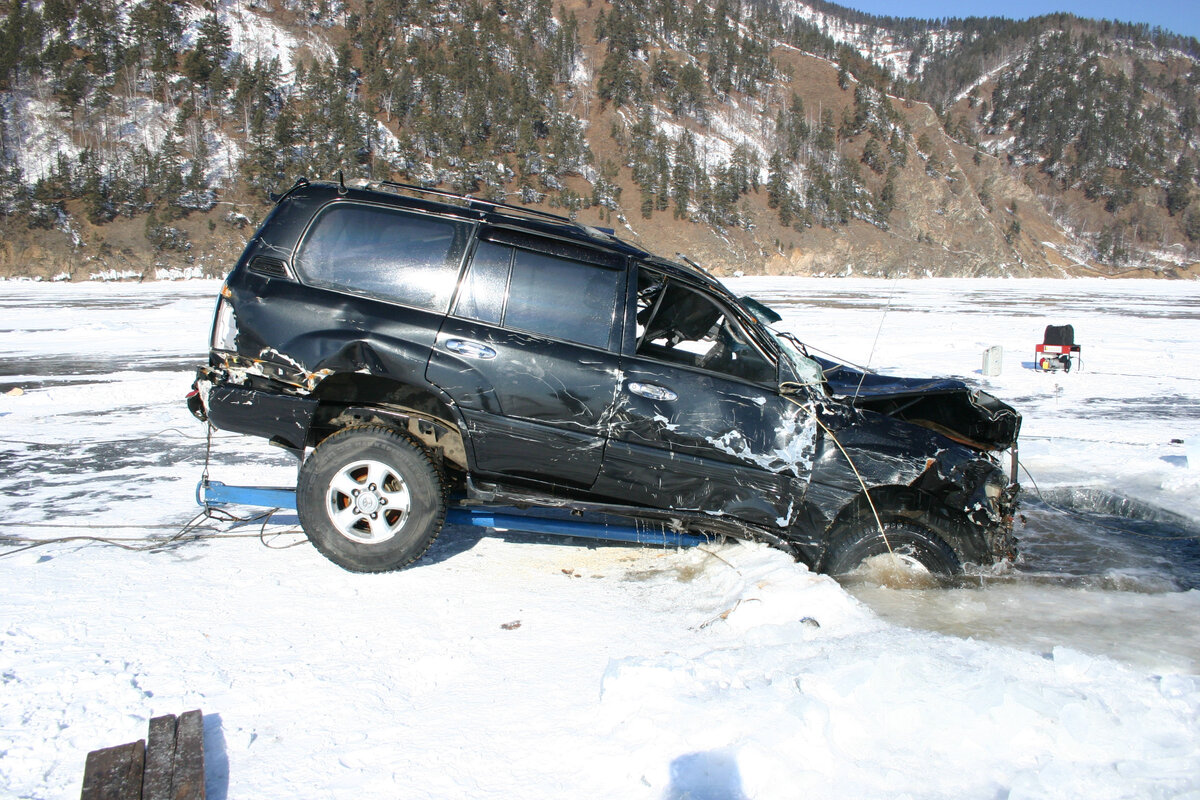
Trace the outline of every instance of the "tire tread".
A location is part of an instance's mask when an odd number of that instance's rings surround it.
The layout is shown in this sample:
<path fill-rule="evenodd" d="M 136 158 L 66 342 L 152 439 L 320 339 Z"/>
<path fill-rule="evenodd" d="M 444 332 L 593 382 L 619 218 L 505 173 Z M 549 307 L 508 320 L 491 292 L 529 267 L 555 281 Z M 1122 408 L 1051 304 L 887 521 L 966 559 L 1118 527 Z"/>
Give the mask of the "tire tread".
<path fill-rule="evenodd" d="M 400 562 L 391 562 L 375 565 L 347 564 L 340 554 L 330 548 L 320 535 L 315 536 L 306 530 L 309 540 L 322 555 L 347 570 L 366 573 L 381 573 L 402 570 L 424 556 L 440 534 L 447 514 L 447 497 L 444 477 L 436 462 L 427 449 L 405 433 L 388 426 L 376 423 L 344 427 L 326 437 L 306 460 L 305 464 L 318 455 L 321 448 L 331 444 L 336 447 L 338 443 L 351 437 L 362 436 L 380 436 L 400 446 L 409 448 L 423 461 L 437 493 L 435 513 L 428 526 L 432 533 L 426 537 L 423 547 Z M 306 472 L 302 464 L 298 485 L 297 506 L 301 505 L 300 495 L 308 490 L 311 472 Z"/>

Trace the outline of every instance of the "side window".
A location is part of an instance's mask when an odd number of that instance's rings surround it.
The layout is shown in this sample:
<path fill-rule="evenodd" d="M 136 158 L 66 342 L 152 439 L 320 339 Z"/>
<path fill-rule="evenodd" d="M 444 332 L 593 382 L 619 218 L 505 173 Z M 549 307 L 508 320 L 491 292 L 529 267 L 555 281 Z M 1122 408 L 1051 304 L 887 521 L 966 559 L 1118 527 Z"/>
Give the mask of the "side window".
<path fill-rule="evenodd" d="M 775 378 L 776 372 L 770 361 L 753 345 L 740 324 L 727 313 L 723 307 L 705 293 L 652 271 L 643 269 L 639 272 L 637 321 L 637 355 L 723 374 L 755 382 L 769 382 Z"/>
<path fill-rule="evenodd" d="M 624 271 L 489 242 L 482 242 L 477 249 L 455 308 L 457 315 L 517 330 L 602 348 L 609 346 L 617 303 L 624 280 Z"/>
<path fill-rule="evenodd" d="M 460 261 L 470 230 L 470 224 L 401 210 L 339 202 L 320 213 L 301 244 L 294 262 L 298 272 L 311 285 L 363 294 L 439 312 L 446 311 L 456 283 Z"/>
<path fill-rule="evenodd" d="M 514 260 L 509 295 L 504 321 L 506 327 L 534 332 L 598 347 L 606 347 L 610 341 L 619 286 L 623 282 L 624 272 L 528 251 L 516 250 Z"/>

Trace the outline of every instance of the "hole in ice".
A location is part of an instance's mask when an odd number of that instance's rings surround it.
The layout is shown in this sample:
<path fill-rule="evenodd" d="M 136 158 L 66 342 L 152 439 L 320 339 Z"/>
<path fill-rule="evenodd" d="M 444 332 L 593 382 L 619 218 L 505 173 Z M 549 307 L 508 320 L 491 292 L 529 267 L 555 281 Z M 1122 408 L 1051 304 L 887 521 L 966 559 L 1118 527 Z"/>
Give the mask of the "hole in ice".
<path fill-rule="evenodd" d="M 1020 560 L 1010 579 L 1038 579 L 1118 591 L 1161 592 L 1200 588 L 1200 524 L 1188 517 L 1127 495 L 1096 487 L 1061 487 L 1044 491 L 1041 498 L 1029 498 L 1021 508 L 1025 523 L 1018 531 Z"/>
<path fill-rule="evenodd" d="M 994 642 L 1042 653 L 1060 645 L 1160 672 L 1195 672 L 1200 666 L 1200 592 L 1187 590 L 1200 588 L 1200 526 L 1191 518 L 1118 492 L 1087 487 L 1062 487 L 1043 492 L 1044 500 L 1027 495 L 1020 512 L 1025 521 L 1018 526 L 1019 562 L 1002 568 L 968 568 L 966 575 L 929 587 L 905 587 L 891 582 L 891 571 L 867 572 L 871 579 L 845 582 L 846 589 L 885 619 L 903 625 Z"/>

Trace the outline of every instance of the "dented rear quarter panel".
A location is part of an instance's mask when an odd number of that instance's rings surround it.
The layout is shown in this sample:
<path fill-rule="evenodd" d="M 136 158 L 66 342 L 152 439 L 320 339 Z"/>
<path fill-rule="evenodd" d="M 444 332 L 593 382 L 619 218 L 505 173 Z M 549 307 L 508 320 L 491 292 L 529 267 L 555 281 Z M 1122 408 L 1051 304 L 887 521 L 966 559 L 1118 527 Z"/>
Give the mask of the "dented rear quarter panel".
<path fill-rule="evenodd" d="M 441 315 L 428 311 L 322 289 L 313 289 L 291 281 L 271 279 L 246 272 L 229 286 L 237 315 L 239 352 L 246 356 L 296 367 L 307 372 L 364 372 L 403 381 L 422 380 L 428 352 L 435 339 Z"/>

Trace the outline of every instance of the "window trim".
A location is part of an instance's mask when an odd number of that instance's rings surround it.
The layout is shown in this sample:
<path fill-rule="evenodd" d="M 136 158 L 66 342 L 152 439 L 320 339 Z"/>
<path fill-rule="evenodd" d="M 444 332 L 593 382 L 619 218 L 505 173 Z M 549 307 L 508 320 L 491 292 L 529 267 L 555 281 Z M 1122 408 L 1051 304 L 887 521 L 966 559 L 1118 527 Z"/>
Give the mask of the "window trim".
<path fill-rule="evenodd" d="M 455 319 L 497 328 L 503 328 L 503 321 L 507 306 L 512 277 L 513 247 L 503 242 L 496 242 L 476 235 L 469 244 L 464 255 L 464 259 L 451 301 L 447 316 Z M 500 322 L 494 323 L 459 313 L 457 307 L 463 296 L 466 286 L 466 280 L 474 264 L 480 246 L 485 243 L 499 245 L 509 248 L 508 268 L 503 293 L 503 300 L 500 310 Z"/>
<path fill-rule="evenodd" d="M 482 226 L 478 234 L 477 239 L 533 252 L 613 270 L 627 269 L 628 263 L 627 256 L 618 252 L 596 247 L 589 244 L 540 232 L 534 232 L 502 225 L 490 224 Z"/>

